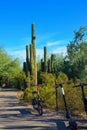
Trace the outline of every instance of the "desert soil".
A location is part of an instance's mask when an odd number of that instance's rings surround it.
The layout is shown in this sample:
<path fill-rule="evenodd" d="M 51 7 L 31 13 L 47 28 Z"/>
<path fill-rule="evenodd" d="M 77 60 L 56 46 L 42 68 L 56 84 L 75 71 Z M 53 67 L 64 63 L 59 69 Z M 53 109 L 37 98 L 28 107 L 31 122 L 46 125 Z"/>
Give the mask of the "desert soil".
<path fill-rule="evenodd" d="M 37 111 L 35 111 L 31 105 L 22 103 L 19 103 L 17 97 L 17 90 L 9 89 L 2 89 L 0 92 L 0 130 L 21 130 L 19 129 L 26 130 L 30 130 L 28 129 L 37 130 L 66 130 L 65 124 L 66 126 L 68 125 L 68 121 L 65 117 L 65 114 L 60 112 L 56 112 L 55 110 L 48 110 L 44 109 L 43 111 L 43 115 L 41 116 L 38 115 Z M 76 120 L 78 124 L 78 130 L 87 130 L 87 118 L 75 117 L 74 117 Z"/>

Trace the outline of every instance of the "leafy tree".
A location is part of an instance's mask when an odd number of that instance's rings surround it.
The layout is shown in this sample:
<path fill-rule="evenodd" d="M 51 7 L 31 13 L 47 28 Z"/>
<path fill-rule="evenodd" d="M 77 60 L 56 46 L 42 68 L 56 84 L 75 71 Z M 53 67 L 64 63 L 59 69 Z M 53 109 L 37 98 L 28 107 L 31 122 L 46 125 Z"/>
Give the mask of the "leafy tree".
<path fill-rule="evenodd" d="M 22 71 L 21 71 L 16 75 L 14 76 L 14 80 L 13 81 L 16 88 L 23 90 L 26 88 L 26 76 L 24 72 Z"/>
<path fill-rule="evenodd" d="M 54 57 L 53 68 L 54 66 L 55 74 L 58 75 L 62 70 L 63 72 L 64 64 L 64 56 L 61 54 L 55 54 Z"/>
<path fill-rule="evenodd" d="M 1 84 L 5 83 L 8 87 L 9 83 L 11 83 L 20 72 L 22 70 L 20 66 L 20 63 L 18 58 L 14 59 L 12 59 L 12 57 L 7 54 L 5 50 L 1 47 L 0 48 L 0 82 Z"/>
<path fill-rule="evenodd" d="M 87 27 L 82 27 L 78 30 L 80 31 L 74 32 L 75 33 L 75 37 L 74 38 L 70 43 L 69 45 L 68 43 L 67 50 L 67 57 L 66 59 L 68 60 L 65 60 L 65 64 L 66 66 L 64 67 L 68 66 L 69 70 L 66 71 L 69 76 L 74 79 L 76 77 L 82 79 L 82 77 L 84 77 L 87 72 L 86 73 L 87 58 L 87 41 L 85 39 L 85 32 L 87 31 Z M 66 67 L 65 70 L 67 69 Z"/>

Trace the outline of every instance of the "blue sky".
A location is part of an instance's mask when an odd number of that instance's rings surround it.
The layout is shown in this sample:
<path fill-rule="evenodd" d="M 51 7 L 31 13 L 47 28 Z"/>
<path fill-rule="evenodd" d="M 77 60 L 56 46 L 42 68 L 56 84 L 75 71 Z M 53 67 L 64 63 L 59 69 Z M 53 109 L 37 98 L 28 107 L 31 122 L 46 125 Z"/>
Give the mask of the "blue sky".
<path fill-rule="evenodd" d="M 37 56 L 39 56 L 39 57 L 43 55 L 43 46 L 47 46 L 48 53 L 61 53 L 65 54 L 66 52 L 66 47 L 69 42 L 73 39 L 74 35 L 74 31 L 79 29 L 81 25 L 82 26 L 86 26 L 87 24 L 87 0 L 0 0 L 0 46 L 2 46 L 5 48 L 9 55 L 11 55 L 14 57 L 20 57 L 21 61 L 25 60 L 25 46 L 30 44 L 31 42 L 31 23 L 35 23 L 36 34 L 36 38 Z"/>

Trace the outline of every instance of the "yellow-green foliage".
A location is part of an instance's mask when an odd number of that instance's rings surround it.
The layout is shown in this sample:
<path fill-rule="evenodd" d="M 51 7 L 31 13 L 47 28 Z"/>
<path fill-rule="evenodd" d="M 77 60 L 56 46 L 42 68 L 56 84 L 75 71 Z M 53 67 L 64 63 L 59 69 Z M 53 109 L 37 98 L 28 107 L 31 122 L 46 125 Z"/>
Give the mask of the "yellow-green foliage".
<path fill-rule="evenodd" d="M 31 101 L 33 97 L 33 96 L 32 92 L 37 90 L 36 89 L 35 87 L 29 87 L 24 90 L 24 94 L 23 98 L 25 102 L 31 102 Z"/>
<path fill-rule="evenodd" d="M 55 83 L 55 75 L 54 75 L 51 73 L 41 73 L 40 77 L 41 77 L 42 82 L 43 86 L 40 87 L 40 93 L 42 100 L 44 100 L 45 107 L 51 108 L 55 108 L 55 102 L 56 104 L 55 99 L 56 99 L 55 95 L 56 97 L 55 92 L 55 87 L 54 89 Z"/>
<path fill-rule="evenodd" d="M 73 83 L 71 83 L 67 85 L 64 85 L 65 94 L 66 96 L 66 100 L 70 110 L 72 111 L 76 111 L 74 110 L 79 111 L 83 111 L 84 107 L 83 109 L 83 104 L 81 92 L 81 88 L 73 88 Z"/>
<path fill-rule="evenodd" d="M 24 92 L 22 91 L 18 91 L 17 94 L 17 98 L 19 101 L 19 102 L 23 101 Z"/>
<path fill-rule="evenodd" d="M 55 90 L 53 86 L 41 86 L 40 89 L 40 93 L 41 97 L 44 102 L 44 106 L 50 108 L 55 108 Z"/>
<path fill-rule="evenodd" d="M 63 84 L 63 86 L 65 93 L 66 102 L 70 110 L 71 112 L 72 110 L 72 112 L 76 110 L 77 111 L 83 111 L 84 109 L 83 100 L 82 102 L 81 88 L 76 88 L 72 87 L 74 86 L 74 83 L 71 81 L 69 81 L 67 75 L 61 72 L 60 73 L 57 78 L 56 81 L 57 83 L 61 83 L 65 82 L 65 84 Z M 62 95 L 60 91 L 60 88 L 58 88 L 58 101 L 59 109 L 64 109 L 65 108 L 63 99 Z M 77 80 L 77 84 L 79 81 L 80 80 Z"/>
<path fill-rule="evenodd" d="M 68 78 L 66 74 L 62 72 L 61 71 L 56 79 L 56 83 L 59 83 L 68 82 Z"/>
<path fill-rule="evenodd" d="M 73 85 L 74 87 L 74 83 L 71 81 L 69 81 L 67 75 L 63 74 L 65 73 L 60 72 L 59 76 L 56 79 L 56 83 L 67 82 L 65 83 L 67 84 L 63 84 L 63 87 L 65 92 L 66 102 L 68 106 L 70 111 L 72 112 L 76 111 L 79 112 L 83 112 L 84 110 L 84 105 L 82 99 L 82 92 L 80 87 L 78 88 L 74 88 Z M 54 87 L 55 85 L 55 76 L 51 74 L 43 73 L 41 74 L 42 78 L 41 76 L 42 80 L 42 85 L 39 85 L 38 88 L 40 95 L 40 96 L 44 102 L 43 106 L 49 108 L 54 108 L 55 110 L 56 104 L 56 91 Z M 24 92 L 24 99 L 29 102 L 33 97 L 32 92 L 37 90 L 37 89 L 34 85 L 34 87 L 27 88 Z M 64 102 L 63 99 L 62 95 L 60 91 L 60 87 L 58 87 L 58 109 L 61 110 L 65 110 Z M 85 86 L 86 96 L 87 94 L 87 89 Z M 69 83 L 68 85 L 67 83 L 68 81 Z"/>
<path fill-rule="evenodd" d="M 55 76 L 51 73 L 42 73 L 41 72 L 40 77 L 42 81 L 42 85 L 43 84 L 46 86 L 54 86 L 55 84 Z"/>
<path fill-rule="evenodd" d="M 15 78 L 15 86 L 19 89 L 24 89 L 24 81 L 26 77 L 24 72 L 22 70 Z"/>

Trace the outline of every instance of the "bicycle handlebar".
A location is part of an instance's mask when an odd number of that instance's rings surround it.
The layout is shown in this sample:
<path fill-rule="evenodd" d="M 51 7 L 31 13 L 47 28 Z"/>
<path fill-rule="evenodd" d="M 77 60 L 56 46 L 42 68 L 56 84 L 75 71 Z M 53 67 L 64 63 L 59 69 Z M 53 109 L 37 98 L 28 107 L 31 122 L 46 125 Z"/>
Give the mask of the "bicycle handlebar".
<path fill-rule="evenodd" d="M 70 84 L 70 82 L 68 81 L 66 82 L 62 82 L 58 84 L 57 84 L 54 86 L 55 88 L 60 87 L 62 87 L 64 83 L 65 84 Z"/>
<path fill-rule="evenodd" d="M 75 87 L 82 87 L 87 86 L 87 83 L 79 83 L 78 85 L 72 86 Z"/>
<path fill-rule="evenodd" d="M 67 81 L 69 82 L 64 82 L 57 84 L 54 86 L 55 88 L 62 87 L 64 83 L 65 84 L 69 84 L 71 82 Z M 87 83 L 80 83 L 77 85 L 72 86 L 74 87 L 82 87 L 87 86 Z"/>
<path fill-rule="evenodd" d="M 59 84 L 57 84 L 53 87 L 57 88 L 61 85 Z"/>

